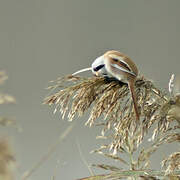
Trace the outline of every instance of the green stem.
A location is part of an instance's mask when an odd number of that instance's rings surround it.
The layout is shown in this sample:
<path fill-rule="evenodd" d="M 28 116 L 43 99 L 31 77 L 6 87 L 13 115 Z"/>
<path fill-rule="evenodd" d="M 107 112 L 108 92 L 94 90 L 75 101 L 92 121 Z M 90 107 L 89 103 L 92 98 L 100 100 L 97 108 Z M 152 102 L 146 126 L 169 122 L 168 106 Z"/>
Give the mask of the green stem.
<path fill-rule="evenodd" d="M 105 174 L 99 175 L 88 177 L 81 179 L 78 180 L 109 180 L 113 178 L 120 178 L 135 177 L 135 176 L 138 177 L 142 176 L 149 177 L 169 177 L 167 176 L 166 176 L 166 172 L 164 171 L 148 170 L 143 170 L 145 171 L 141 170 L 142 171 L 138 170 L 132 170 L 128 171 L 117 171 L 110 174 Z M 173 172 L 174 173 L 170 175 L 173 176 L 179 177 L 180 175 L 180 170 L 177 170 Z"/>
<path fill-rule="evenodd" d="M 152 176 L 165 177 L 166 172 L 164 171 L 148 170 L 132 170 L 128 171 L 117 171 L 112 173 L 111 176 L 112 177 L 119 177 L 123 176 L 125 177 L 134 176 L 138 177 L 139 176 Z M 177 171 L 174 171 L 172 175 L 175 176 L 180 176 L 180 170 L 175 170 Z"/>

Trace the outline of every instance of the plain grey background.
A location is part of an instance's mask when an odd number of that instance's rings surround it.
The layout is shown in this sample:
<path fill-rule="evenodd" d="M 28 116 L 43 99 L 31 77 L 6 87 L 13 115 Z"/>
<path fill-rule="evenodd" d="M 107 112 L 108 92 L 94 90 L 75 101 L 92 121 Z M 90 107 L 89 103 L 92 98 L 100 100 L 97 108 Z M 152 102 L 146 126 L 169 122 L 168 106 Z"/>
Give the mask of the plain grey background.
<path fill-rule="evenodd" d="M 179 74 L 180 62 L 179 56 L 180 48 L 180 24 L 179 20 L 180 16 L 180 0 L 67 0 L 0 0 L 0 68 L 7 71 L 9 78 L 5 85 L 1 88 L 1 92 L 7 92 L 15 96 L 18 104 L 5 106 L 1 107 L 1 114 L 14 117 L 23 130 L 20 134 L 15 128 L 1 128 L 1 134 L 9 136 L 15 151 L 18 165 L 17 170 L 18 180 L 23 172 L 31 168 L 57 139 L 58 137 L 70 123 L 60 118 L 59 114 L 53 115 L 53 109 L 41 104 L 48 92 L 45 88 L 49 81 L 61 76 L 68 74 L 85 67 L 89 67 L 93 60 L 108 50 L 115 49 L 123 52 L 127 54 L 135 61 L 141 72 L 147 77 L 151 79 L 162 89 L 167 90 L 169 78 L 172 73 Z M 99 129 L 84 127 L 87 116 L 82 117 L 84 118 L 76 119 L 77 123 L 73 130 L 62 144 L 58 146 L 56 152 L 28 179 L 37 180 L 50 180 L 56 168 L 56 179 L 69 180 L 89 176 L 90 174 L 87 167 L 83 162 L 79 152 L 77 142 L 80 144 L 83 155 L 88 163 L 104 162 L 104 159 L 96 155 L 88 154 L 92 149 L 96 148 L 98 141 L 94 139 L 99 133 Z M 159 156 L 155 156 L 153 160 L 153 168 L 159 167 L 158 161 Z M 162 157 L 166 151 L 162 151 L 161 153 Z M 105 172 L 103 171 L 96 171 L 99 173 Z"/>

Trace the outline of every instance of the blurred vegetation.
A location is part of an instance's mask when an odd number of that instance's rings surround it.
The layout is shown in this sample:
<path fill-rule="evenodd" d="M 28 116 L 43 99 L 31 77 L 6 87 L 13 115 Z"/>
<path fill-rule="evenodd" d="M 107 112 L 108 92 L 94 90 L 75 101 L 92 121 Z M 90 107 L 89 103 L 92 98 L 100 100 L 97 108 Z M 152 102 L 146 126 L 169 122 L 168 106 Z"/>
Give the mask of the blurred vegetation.
<path fill-rule="evenodd" d="M 15 163 L 15 159 L 14 154 L 9 144 L 9 142 L 8 138 L 4 137 L 0 137 L 0 180 L 12 180 L 14 179 L 13 172 L 14 167 Z M 15 103 L 15 98 L 12 96 L 8 94 L 5 94 L 0 92 L 0 105 L 7 104 Z M 2 116 L 0 116 L 0 124 L 1 126 L 5 126 L 14 125 L 15 123 L 15 121 L 9 118 Z M 0 85 L 1 85 L 7 80 L 7 76 L 5 72 L 6 71 L 0 71 Z"/>

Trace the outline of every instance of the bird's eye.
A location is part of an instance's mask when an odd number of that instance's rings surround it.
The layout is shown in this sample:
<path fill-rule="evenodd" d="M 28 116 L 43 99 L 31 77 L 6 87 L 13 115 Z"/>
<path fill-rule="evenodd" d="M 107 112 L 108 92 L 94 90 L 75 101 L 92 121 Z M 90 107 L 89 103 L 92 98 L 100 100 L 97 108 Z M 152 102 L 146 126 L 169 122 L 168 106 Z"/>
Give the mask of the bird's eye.
<path fill-rule="evenodd" d="M 118 62 L 119 60 L 115 58 L 113 58 L 111 59 L 115 62 Z"/>

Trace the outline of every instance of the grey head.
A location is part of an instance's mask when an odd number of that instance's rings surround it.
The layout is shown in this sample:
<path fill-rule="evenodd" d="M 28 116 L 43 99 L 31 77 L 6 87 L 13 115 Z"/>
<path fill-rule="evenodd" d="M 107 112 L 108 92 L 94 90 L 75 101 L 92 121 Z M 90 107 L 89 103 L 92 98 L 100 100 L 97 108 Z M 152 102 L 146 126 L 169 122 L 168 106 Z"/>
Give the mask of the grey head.
<path fill-rule="evenodd" d="M 104 58 L 105 57 L 101 56 L 96 59 L 94 61 L 91 66 L 92 70 L 92 73 L 96 75 L 97 76 L 108 76 L 108 74 L 105 68 L 104 59 Z"/>
<path fill-rule="evenodd" d="M 105 77 L 109 76 L 107 77 L 111 76 L 107 73 L 104 62 L 104 56 L 101 56 L 96 59 L 94 61 L 91 66 L 91 67 L 86 68 L 79 70 L 72 74 L 72 75 L 76 75 L 83 72 L 91 70 L 94 75 L 99 76 L 105 76 Z"/>

